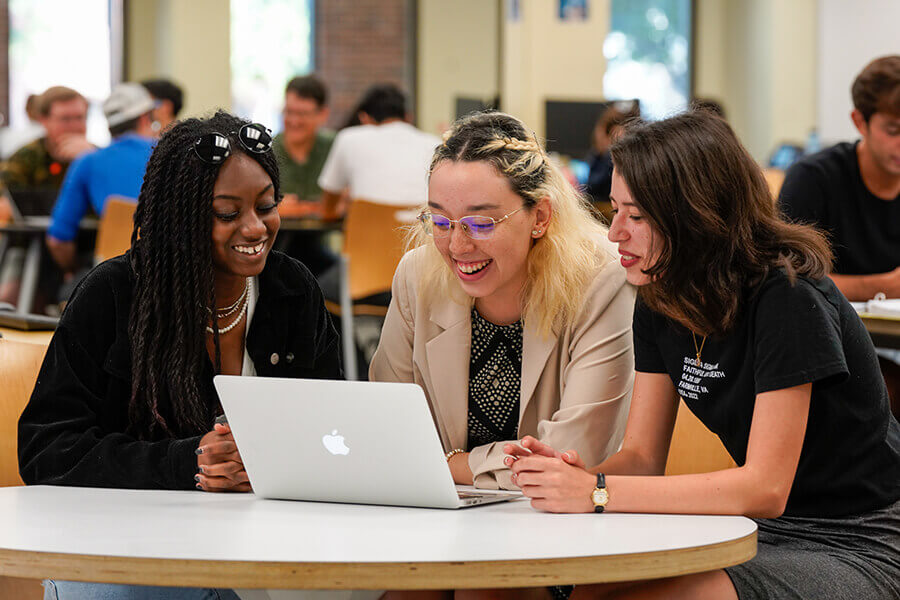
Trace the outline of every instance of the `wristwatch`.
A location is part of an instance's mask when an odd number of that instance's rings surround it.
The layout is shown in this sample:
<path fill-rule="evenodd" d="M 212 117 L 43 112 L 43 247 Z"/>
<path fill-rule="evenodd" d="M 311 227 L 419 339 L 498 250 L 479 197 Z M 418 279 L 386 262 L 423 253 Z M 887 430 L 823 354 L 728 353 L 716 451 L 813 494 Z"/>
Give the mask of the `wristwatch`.
<path fill-rule="evenodd" d="M 605 480 L 605 475 L 601 473 L 597 473 L 597 484 L 595 488 L 591 493 L 591 500 L 594 506 L 594 512 L 599 513 L 603 513 L 609 500 L 609 494 Z"/>

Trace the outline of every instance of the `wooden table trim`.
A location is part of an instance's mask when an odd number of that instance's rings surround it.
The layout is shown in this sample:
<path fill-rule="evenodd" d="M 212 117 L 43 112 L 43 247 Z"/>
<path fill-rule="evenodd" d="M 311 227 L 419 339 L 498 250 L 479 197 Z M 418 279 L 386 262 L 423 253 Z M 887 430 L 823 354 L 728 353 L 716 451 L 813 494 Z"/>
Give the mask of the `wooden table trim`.
<path fill-rule="evenodd" d="M 743 537 L 707 546 L 643 553 L 533 560 L 381 563 L 340 563 L 221 561 L 119 557 L 0 549 L 0 574 L 15 577 L 145 585 L 285 589 L 449 589 L 495 587 L 524 587 L 642 580 L 682 575 L 719 569 L 741 563 L 755 557 L 757 549 L 757 531 Z"/>
<path fill-rule="evenodd" d="M 867 313 L 860 313 L 860 317 L 871 337 L 876 347 L 900 349 L 900 318 L 882 315 Z"/>

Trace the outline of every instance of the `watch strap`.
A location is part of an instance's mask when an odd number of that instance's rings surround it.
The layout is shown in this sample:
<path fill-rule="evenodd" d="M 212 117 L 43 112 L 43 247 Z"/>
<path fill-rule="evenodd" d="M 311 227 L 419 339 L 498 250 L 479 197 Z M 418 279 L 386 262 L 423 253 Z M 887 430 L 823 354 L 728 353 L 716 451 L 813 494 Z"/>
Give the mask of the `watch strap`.
<path fill-rule="evenodd" d="M 605 475 L 602 473 L 597 473 L 597 480 L 596 489 L 606 490 Z M 594 504 L 594 513 L 603 513 L 605 509 L 605 505 L 600 505 Z"/>

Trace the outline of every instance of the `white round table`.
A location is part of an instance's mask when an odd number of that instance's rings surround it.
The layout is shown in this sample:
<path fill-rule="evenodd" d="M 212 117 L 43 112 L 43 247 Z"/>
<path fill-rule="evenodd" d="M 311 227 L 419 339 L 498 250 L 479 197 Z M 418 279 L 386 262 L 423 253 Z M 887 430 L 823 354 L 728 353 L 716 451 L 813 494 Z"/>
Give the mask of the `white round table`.
<path fill-rule="evenodd" d="M 33 486 L 0 489 L 0 574 L 18 577 L 137 584 L 247 588 L 366 589 L 432 589 L 541 586 L 648 579 L 717 569 L 750 560 L 756 553 L 756 525 L 744 517 L 618 514 L 557 515 L 534 511 L 526 499 L 459 510 L 428 509 L 264 500 L 250 495 Z"/>

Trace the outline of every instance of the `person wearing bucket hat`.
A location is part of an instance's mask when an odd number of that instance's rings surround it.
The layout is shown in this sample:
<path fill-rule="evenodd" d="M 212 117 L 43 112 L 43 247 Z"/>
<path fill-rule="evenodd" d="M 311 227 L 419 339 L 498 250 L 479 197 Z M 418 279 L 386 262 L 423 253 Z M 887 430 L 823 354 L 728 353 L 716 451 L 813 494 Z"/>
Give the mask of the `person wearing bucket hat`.
<path fill-rule="evenodd" d="M 152 125 L 151 112 L 155 106 L 155 101 L 143 85 L 135 83 L 122 83 L 115 87 L 103 104 L 103 108 L 113 140 L 109 146 L 83 156 L 73 162 L 67 174 L 53 210 L 47 237 L 47 245 L 53 258 L 63 271 L 67 282 L 60 294 L 63 301 L 79 278 L 74 275 L 81 267 L 90 267 L 90 262 L 80 266 L 76 252 L 76 240 L 80 221 L 91 209 L 97 216 L 102 215 L 106 200 L 112 196 L 136 199 L 140 191 L 146 165 L 155 142 L 156 133 Z"/>

